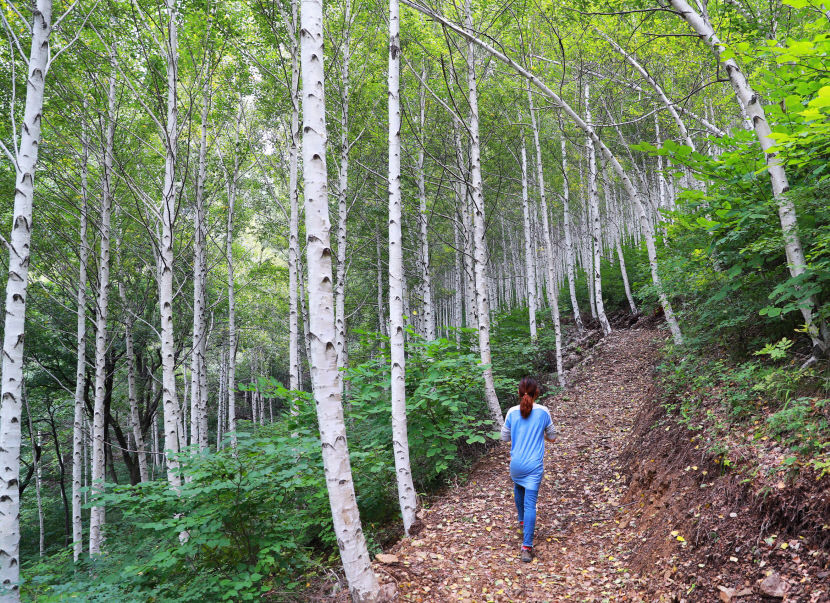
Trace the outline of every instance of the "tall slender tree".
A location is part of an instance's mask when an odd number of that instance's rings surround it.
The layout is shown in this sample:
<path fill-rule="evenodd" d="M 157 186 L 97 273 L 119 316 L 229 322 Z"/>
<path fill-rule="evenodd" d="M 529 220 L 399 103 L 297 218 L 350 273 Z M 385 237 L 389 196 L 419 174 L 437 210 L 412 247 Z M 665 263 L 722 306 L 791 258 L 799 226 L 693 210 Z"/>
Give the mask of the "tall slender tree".
<path fill-rule="evenodd" d="M 348 450 L 339 381 L 341 376 L 338 370 L 332 292 L 332 276 L 326 157 L 326 127 L 323 52 L 323 8 L 321 0 L 301 0 L 300 24 L 303 114 L 303 163 L 309 299 L 310 361 L 326 481 L 335 532 L 346 576 L 355 601 L 374 601 L 379 591 L 377 579 L 372 570 L 355 496 Z"/>
<path fill-rule="evenodd" d="M 23 379 L 24 328 L 30 252 L 35 172 L 41 138 L 42 115 L 46 77 L 50 64 L 50 38 L 52 31 L 52 0 L 37 0 L 32 11 L 32 22 L 26 25 L 31 36 L 31 49 L 27 60 L 26 99 L 20 132 L 13 131 L 13 149 L 1 147 L 15 168 L 15 186 L 11 234 L 6 244 L 9 249 L 9 255 L 3 338 L 2 381 L 0 392 L 0 514 L 0 596 L 5 601 L 19 601 L 19 581 L 20 507 L 19 484 L 21 436 L 21 411 Z M 16 39 L 17 33 L 7 24 L 7 33 Z"/>
<path fill-rule="evenodd" d="M 401 154 L 400 64 L 399 9 L 398 0 L 390 0 L 389 11 L 388 111 L 388 156 L 389 206 L 388 212 L 389 246 L 389 295 L 392 434 L 399 503 L 406 535 L 414 522 L 417 503 L 409 457 L 409 444 L 407 428 L 405 367 L 404 298 L 403 239 L 402 235 Z"/>

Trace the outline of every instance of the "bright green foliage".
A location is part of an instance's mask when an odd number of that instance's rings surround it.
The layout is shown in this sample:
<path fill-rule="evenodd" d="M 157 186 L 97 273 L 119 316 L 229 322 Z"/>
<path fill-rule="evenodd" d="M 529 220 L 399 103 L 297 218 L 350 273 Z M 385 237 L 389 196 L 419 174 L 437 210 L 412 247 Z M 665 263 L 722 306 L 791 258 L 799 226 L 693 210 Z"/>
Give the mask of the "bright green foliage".
<path fill-rule="evenodd" d="M 27 568 L 25 593 L 39 601 L 63 600 L 74 596 L 89 601 L 164 601 L 253 600 L 273 589 L 286 593 L 306 586 L 305 578 L 336 549 L 312 403 L 309 393 L 288 391 L 276 381 L 262 379 L 258 385 L 265 396 L 287 399 L 299 396 L 299 413 L 248 433 L 242 426 L 235 454 L 229 446 L 219 453 L 183 455 L 186 479 L 179 494 L 170 489 L 165 480 L 114 488 L 106 497 L 110 532 L 107 554 L 76 574 L 68 556 L 61 554 Z M 407 395 L 411 460 L 418 491 L 432 491 L 472 462 L 495 435 L 487 416 L 478 356 L 459 349 L 445 339 L 427 341 L 408 330 Z M 382 354 L 347 371 L 350 392 L 346 414 L 352 467 L 362 517 L 370 543 L 376 548 L 374 526 L 381 528 L 398 515 L 390 424 L 388 357 Z M 366 334 L 366 345 L 378 335 Z"/>
<path fill-rule="evenodd" d="M 409 328 L 407 332 L 407 380 L 406 397 L 411 464 L 416 487 L 421 491 L 435 487 L 450 474 L 456 472 L 476 456 L 476 450 L 494 434 L 481 393 L 482 369 L 477 355 L 456 348 L 454 344 L 445 339 L 426 341 Z M 389 358 L 384 354 L 348 370 L 346 375 L 350 385 L 350 398 L 347 419 L 351 449 L 356 444 L 363 451 L 357 456 L 361 461 L 369 460 L 380 450 L 386 451 L 383 458 L 376 458 L 375 462 L 384 461 L 387 467 L 371 466 L 367 469 L 374 473 L 389 472 L 387 482 L 392 498 L 396 496 L 394 489 L 391 426 L 389 419 Z"/>
<path fill-rule="evenodd" d="M 332 539 L 328 504 L 324 484 L 318 438 L 307 415 L 288 419 L 251 434 L 239 432 L 236 455 L 229 448 L 217 454 L 188 457 L 185 467 L 189 478 L 178 493 L 170 490 L 165 481 L 155 481 L 131 487 L 117 487 L 105 496 L 111 522 L 107 555 L 94 561 L 88 571 L 73 575 L 70 559 L 52 560 L 42 567 L 34 566 L 28 572 L 32 584 L 25 591 L 41 600 L 62 600 L 71 596 L 100 601 L 149 601 L 253 600 L 279 583 L 281 589 L 294 589 L 313 562 L 314 545 Z"/>
<path fill-rule="evenodd" d="M 709 148 L 717 151 L 712 154 L 695 153 L 669 139 L 658 149 L 647 142 L 635 148 L 671 157 L 676 164 L 689 166 L 706 186 L 704 190 L 684 190 L 677 211 L 671 214 L 670 247 L 665 252 L 663 263 L 671 290 L 683 299 L 689 326 L 699 338 L 726 346 L 743 356 L 798 329 L 802 321 L 798 308 L 809 296 L 817 300 L 820 318 L 830 318 L 830 307 L 827 303 L 830 286 L 830 213 L 826 201 L 830 186 L 830 118 L 830 77 L 827 70 L 830 57 L 830 38 L 825 15 L 816 12 L 799 15 L 806 20 L 784 41 L 762 39 L 737 43 L 731 48 L 741 62 L 753 64 L 752 83 L 763 96 L 766 115 L 789 179 L 789 197 L 794 204 L 799 221 L 799 233 L 808 264 L 804 273 L 793 278 L 787 269 L 777 204 L 772 196 L 762 153 L 753 132 L 737 128 L 729 136 L 710 140 Z"/>

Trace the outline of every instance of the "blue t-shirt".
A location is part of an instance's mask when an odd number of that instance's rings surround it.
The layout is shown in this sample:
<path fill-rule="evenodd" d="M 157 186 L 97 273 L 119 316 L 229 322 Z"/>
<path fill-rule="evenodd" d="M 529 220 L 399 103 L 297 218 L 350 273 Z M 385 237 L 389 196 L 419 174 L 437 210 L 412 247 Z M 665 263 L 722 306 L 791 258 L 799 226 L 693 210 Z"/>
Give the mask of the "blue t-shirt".
<path fill-rule="evenodd" d="M 545 407 L 534 403 L 530 415 L 526 418 L 522 418 L 519 406 L 514 406 L 508 410 L 501 432 L 501 440 L 506 441 L 511 441 L 511 452 L 510 475 L 515 483 L 530 490 L 538 490 L 541 483 L 544 467 L 545 435 L 549 438 L 554 438 L 556 434 L 549 410 Z"/>

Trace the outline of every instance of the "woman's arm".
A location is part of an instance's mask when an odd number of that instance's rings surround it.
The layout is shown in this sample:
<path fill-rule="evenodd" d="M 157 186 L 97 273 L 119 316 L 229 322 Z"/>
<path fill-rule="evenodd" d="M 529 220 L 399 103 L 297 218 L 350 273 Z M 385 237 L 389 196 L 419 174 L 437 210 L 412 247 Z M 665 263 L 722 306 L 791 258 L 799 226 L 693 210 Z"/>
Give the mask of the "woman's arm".
<path fill-rule="evenodd" d="M 552 422 L 548 424 L 544 431 L 544 437 L 545 441 L 552 443 L 555 441 L 557 434 L 555 428 Z"/>

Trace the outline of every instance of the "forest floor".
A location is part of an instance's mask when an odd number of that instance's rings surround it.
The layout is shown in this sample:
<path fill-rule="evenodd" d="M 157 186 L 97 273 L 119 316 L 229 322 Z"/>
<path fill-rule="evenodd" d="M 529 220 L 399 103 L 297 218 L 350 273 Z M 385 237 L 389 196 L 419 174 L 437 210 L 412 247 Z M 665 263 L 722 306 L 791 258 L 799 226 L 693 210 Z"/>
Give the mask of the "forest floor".
<path fill-rule="evenodd" d="M 654 429 L 654 368 L 663 339 L 655 329 L 617 330 L 595 346 L 569 375 L 568 390 L 540 401 L 550 409 L 559 434 L 556 443 L 547 445 L 545 477 L 539 494 L 533 563 L 522 563 L 519 558 L 521 541 L 509 474 L 509 445 L 499 443 L 474 466 L 465 484 L 451 488 L 418 513 L 423 525 L 417 535 L 394 544 L 373 565 L 382 583 L 395 585 L 398 601 L 720 601 L 740 603 L 776 600 L 830 602 L 826 553 L 817 554 L 796 538 L 787 551 L 774 546 L 766 554 L 755 547 L 752 555 L 744 555 L 734 543 L 758 535 L 755 517 L 740 505 L 741 497 L 715 503 L 705 498 L 716 494 L 701 460 L 699 468 L 668 461 L 680 446 L 693 447 L 686 432 L 684 443 L 662 442 L 665 455 L 660 457 L 661 443 L 653 438 L 680 437 L 677 426 Z M 720 552 L 694 536 L 692 527 L 701 513 L 714 514 L 723 538 L 718 545 L 733 547 Z"/>

